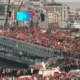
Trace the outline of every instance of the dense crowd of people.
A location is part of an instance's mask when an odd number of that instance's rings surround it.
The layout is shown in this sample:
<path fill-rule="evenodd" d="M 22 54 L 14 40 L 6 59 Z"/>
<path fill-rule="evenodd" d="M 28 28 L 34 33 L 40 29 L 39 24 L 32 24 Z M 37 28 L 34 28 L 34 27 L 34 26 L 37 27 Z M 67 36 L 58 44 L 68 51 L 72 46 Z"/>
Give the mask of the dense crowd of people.
<path fill-rule="evenodd" d="M 28 27 L 20 29 L 16 29 L 18 28 L 12 30 L 12 29 L 9 28 L 6 30 L 2 28 L 1 30 L 0 28 L 0 35 L 3 36 L 7 36 L 15 39 L 20 40 L 27 42 L 33 43 L 34 44 L 41 45 L 46 47 L 57 48 L 59 50 L 61 51 L 59 52 L 64 52 L 64 51 L 68 53 L 67 55 L 69 56 L 69 55 L 73 54 L 73 60 L 75 61 L 71 61 L 71 59 L 68 60 L 68 63 L 64 63 L 63 65 L 64 65 L 65 72 L 66 70 L 69 71 L 70 69 L 71 68 L 76 69 L 80 68 L 80 62 L 78 63 L 77 64 L 76 57 L 76 50 L 77 52 L 80 51 L 80 38 L 71 38 L 69 37 L 70 33 L 70 32 L 65 30 L 63 31 L 64 30 L 59 30 L 53 31 L 49 33 L 46 33 L 46 29 L 40 28 L 40 26 L 35 26 L 37 27 Z M 41 75 L 37 75 L 37 73 L 38 71 L 33 74 L 29 73 L 31 71 L 24 69 L 18 69 L 20 70 L 12 69 L 2 69 L 4 70 L 0 70 L 0 75 L 1 79 L 0 80 L 71 80 L 71 76 L 66 77 L 66 74 L 56 74 L 56 73 L 52 75 L 48 76 L 44 76 L 44 77 Z M 25 77 L 22 79 L 20 79 L 20 76 L 28 76 L 28 74 L 30 79 L 29 79 L 26 77 Z M 73 80 L 77 80 L 79 79 L 75 79 Z M 73 51 L 72 53 L 70 52 Z"/>
<path fill-rule="evenodd" d="M 30 69 L 15 69 L 11 68 L 7 68 L 5 69 L 1 69 L 0 72 L 0 77 L 1 79 L 0 80 L 4 80 L 2 79 L 7 80 L 8 77 L 9 79 L 10 80 L 18 80 L 18 78 L 19 76 L 32 75 Z M 39 70 L 36 70 L 32 73 L 36 74 L 38 71 Z"/>
<path fill-rule="evenodd" d="M 38 75 L 38 71 L 33 73 L 31 73 L 33 72 L 29 70 L 31 69 L 15 69 L 11 68 L 7 68 L 5 69 L 1 69 L 0 72 L 0 80 L 78 80 L 80 79 L 80 75 L 78 78 L 77 75 L 78 74 L 80 74 L 80 71 L 76 72 L 78 71 L 72 72 L 68 72 L 70 73 L 64 72 L 59 73 L 57 72 L 53 72 L 55 73 L 48 76 L 43 76 L 39 74 Z M 75 79 L 73 79 L 73 78 L 74 78 Z"/>
<path fill-rule="evenodd" d="M 46 33 L 46 29 L 40 28 L 38 25 L 37 27 L 33 27 L 29 28 L 31 27 L 27 27 L 24 29 L 19 29 L 21 30 L 17 29 L 13 30 L 9 29 L 5 30 L 4 29 L 0 29 L 0 35 L 11 37 L 16 39 L 21 40 L 28 42 L 29 42 L 40 45 L 47 47 L 54 47 L 58 49 L 62 52 L 63 51 L 80 51 L 80 38 L 71 38 L 69 37 L 70 33 L 69 31 L 57 30 L 50 33 Z"/>

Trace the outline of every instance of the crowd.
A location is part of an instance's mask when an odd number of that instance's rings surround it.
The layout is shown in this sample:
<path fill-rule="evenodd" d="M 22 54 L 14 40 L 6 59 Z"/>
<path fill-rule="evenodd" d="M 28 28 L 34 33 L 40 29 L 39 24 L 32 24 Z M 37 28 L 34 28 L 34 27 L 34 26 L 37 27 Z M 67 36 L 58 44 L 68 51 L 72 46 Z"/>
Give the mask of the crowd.
<path fill-rule="evenodd" d="M 17 79 L 21 76 L 25 76 L 29 75 L 32 76 L 31 69 L 15 69 L 11 68 L 8 68 L 4 69 L 0 69 L 0 80 L 8 80 L 9 77 L 9 80 L 19 80 Z M 38 73 L 39 70 L 37 69 L 33 71 L 33 73 L 34 75 Z"/>
<path fill-rule="evenodd" d="M 68 72 L 70 73 L 64 72 L 59 73 L 57 72 L 53 72 L 55 73 L 48 76 L 43 76 L 40 74 L 38 74 L 39 71 L 34 72 L 32 73 L 33 72 L 29 69 L 15 69 L 11 68 L 7 68 L 5 69 L 1 69 L 0 72 L 0 80 L 79 80 L 80 78 L 80 77 L 77 77 L 77 74 L 80 74 L 80 71 L 76 72 L 78 71 L 72 72 L 74 73 Z M 73 79 L 74 76 L 75 79 Z"/>
<path fill-rule="evenodd" d="M 70 33 L 69 31 L 57 30 L 50 33 L 46 33 L 46 29 L 40 28 L 40 26 L 35 26 L 37 27 L 28 27 L 21 29 L 17 29 L 17 28 L 13 30 L 9 28 L 6 30 L 2 28 L 1 30 L 0 28 L 0 35 L 2 36 L 6 36 L 16 39 L 21 40 L 27 42 L 33 43 L 34 44 L 41 45 L 47 47 L 54 47 L 61 51 L 62 52 L 66 51 L 68 54 L 68 56 L 72 54 L 73 54 L 73 60 L 75 61 L 71 61 L 71 59 L 68 59 L 68 63 L 64 63 L 64 65 L 63 63 L 65 71 L 67 70 L 68 72 L 73 66 L 73 69 L 77 69 L 80 68 L 80 63 L 77 63 L 76 60 L 76 53 L 74 52 L 79 51 L 80 51 L 80 38 L 71 38 L 69 37 Z M 0 78 L 1 78 L 0 80 L 71 80 L 72 77 L 70 76 L 66 77 L 67 74 L 65 73 L 64 74 L 62 73 L 60 74 L 56 73 L 52 75 L 48 76 L 44 76 L 44 77 L 41 75 L 37 75 L 38 71 L 39 70 L 35 71 L 34 71 L 33 75 L 30 71 L 31 70 L 21 69 L 1 69 L 0 72 Z M 28 76 L 29 74 L 29 78 L 25 77 L 21 79 L 20 76 Z M 77 80 L 79 79 L 75 79 L 73 80 Z M 70 52 L 73 51 L 72 53 Z"/>
<path fill-rule="evenodd" d="M 69 31 L 57 30 L 50 33 L 46 33 L 46 29 L 40 28 L 40 26 L 36 26 L 38 27 L 30 27 L 32 28 L 28 27 L 27 27 L 23 29 L 19 29 L 21 30 L 17 29 L 13 30 L 9 29 L 5 30 L 4 29 L 0 29 L 0 35 L 11 37 L 16 39 L 21 40 L 28 42 L 29 42 L 40 45 L 47 47 L 54 47 L 60 50 L 61 52 L 66 51 L 80 51 L 80 38 L 71 38 L 69 37 L 70 33 Z"/>

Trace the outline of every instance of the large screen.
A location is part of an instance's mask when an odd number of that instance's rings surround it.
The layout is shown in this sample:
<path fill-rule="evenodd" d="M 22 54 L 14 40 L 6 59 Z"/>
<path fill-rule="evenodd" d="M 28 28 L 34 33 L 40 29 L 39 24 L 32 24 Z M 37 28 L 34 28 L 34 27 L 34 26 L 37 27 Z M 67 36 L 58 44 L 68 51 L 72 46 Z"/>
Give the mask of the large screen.
<path fill-rule="evenodd" d="M 21 12 L 16 12 L 16 20 L 19 21 L 29 21 L 30 17 L 30 12 L 25 12 L 19 11 Z"/>

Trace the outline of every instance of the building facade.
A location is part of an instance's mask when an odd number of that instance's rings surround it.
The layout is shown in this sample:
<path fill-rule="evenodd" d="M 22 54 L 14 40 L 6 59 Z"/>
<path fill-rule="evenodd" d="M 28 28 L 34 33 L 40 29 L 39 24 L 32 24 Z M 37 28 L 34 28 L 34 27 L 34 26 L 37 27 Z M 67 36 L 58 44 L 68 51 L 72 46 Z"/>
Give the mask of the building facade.
<path fill-rule="evenodd" d="M 74 9 L 69 9 L 69 12 L 68 21 L 73 22 L 75 21 L 76 15 L 76 10 Z"/>
<path fill-rule="evenodd" d="M 23 0 L 25 1 L 21 0 L 15 1 L 16 0 L 11 0 L 12 4 L 11 2 L 10 10 L 14 10 L 12 15 L 12 19 L 14 22 L 15 18 L 14 20 L 15 16 L 15 14 L 14 14 L 18 9 L 22 1 L 24 2 L 24 4 L 21 8 L 21 11 L 25 11 L 30 10 L 30 9 L 35 11 L 36 12 L 40 13 L 41 10 L 43 10 L 45 14 L 46 18 L 45 16 L 45 21 L 44 22 L 40 22 L 40 25 L 43 26 L 48 26 L 48 22 L 49 23 L 53 23 L 58 22 L 56 23 L 63 22 L 67 21 L 69 12 L 68 6 L 57 3 L 56 4 L 54 0 L 51 0 L 52 3 L 44 4 L 40 1 L 42 0 Z M 7 6 L 6 4 L 5 12 L 5 16 L 4 19 L 5 17 L 4 21 L 6 18 L 7 10 Z M 3 0 L 3 2 L 7 1 L 6 3 L 8 3 L 8 1 L 9 0 Z M 45 25 L 46 23 L 47 25 Z"/>
<path fill-rule="evenodd" d="M 43 10 L 48 16 L 48 23 L 59 23 L 61 19 L 60 14 L 57 12 L 53 11 L 53 9 L 49 8 L 43 8 Z"/>
<path fill-rule="evenodd" d="M 7 5 L 2 3 L 0 3 L 0 25 L 1 27 L 4 26 L 6 18 L 7 12 Z"/>
<path fill-rule="evenodd" d="M 54 12 L 59 14 L 61 19 L 59 20 L 62 22 L 63 22 L 67 21 L 69 12 L 68 6 L 56 3 L 52 3 L 44 5 L 45 8 L 51 8 Z"/>
<path fill-rule="evenodd" d="M 42 1 L 38 0 L 31 0 L 28 2 L 35 6 L 43 6 L 44 5 Z"/>

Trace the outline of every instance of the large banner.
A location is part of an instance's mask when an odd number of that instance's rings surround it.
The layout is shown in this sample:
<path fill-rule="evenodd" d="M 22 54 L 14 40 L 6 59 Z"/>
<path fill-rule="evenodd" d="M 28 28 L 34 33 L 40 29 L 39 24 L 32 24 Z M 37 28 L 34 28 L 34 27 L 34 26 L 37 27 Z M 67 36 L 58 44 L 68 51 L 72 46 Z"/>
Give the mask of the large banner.
<path fill-rule="evenodd" d="M 0 4 L 0 16 L 4 16 L 5 14 L 5 5 L 4 4 Z"/>

